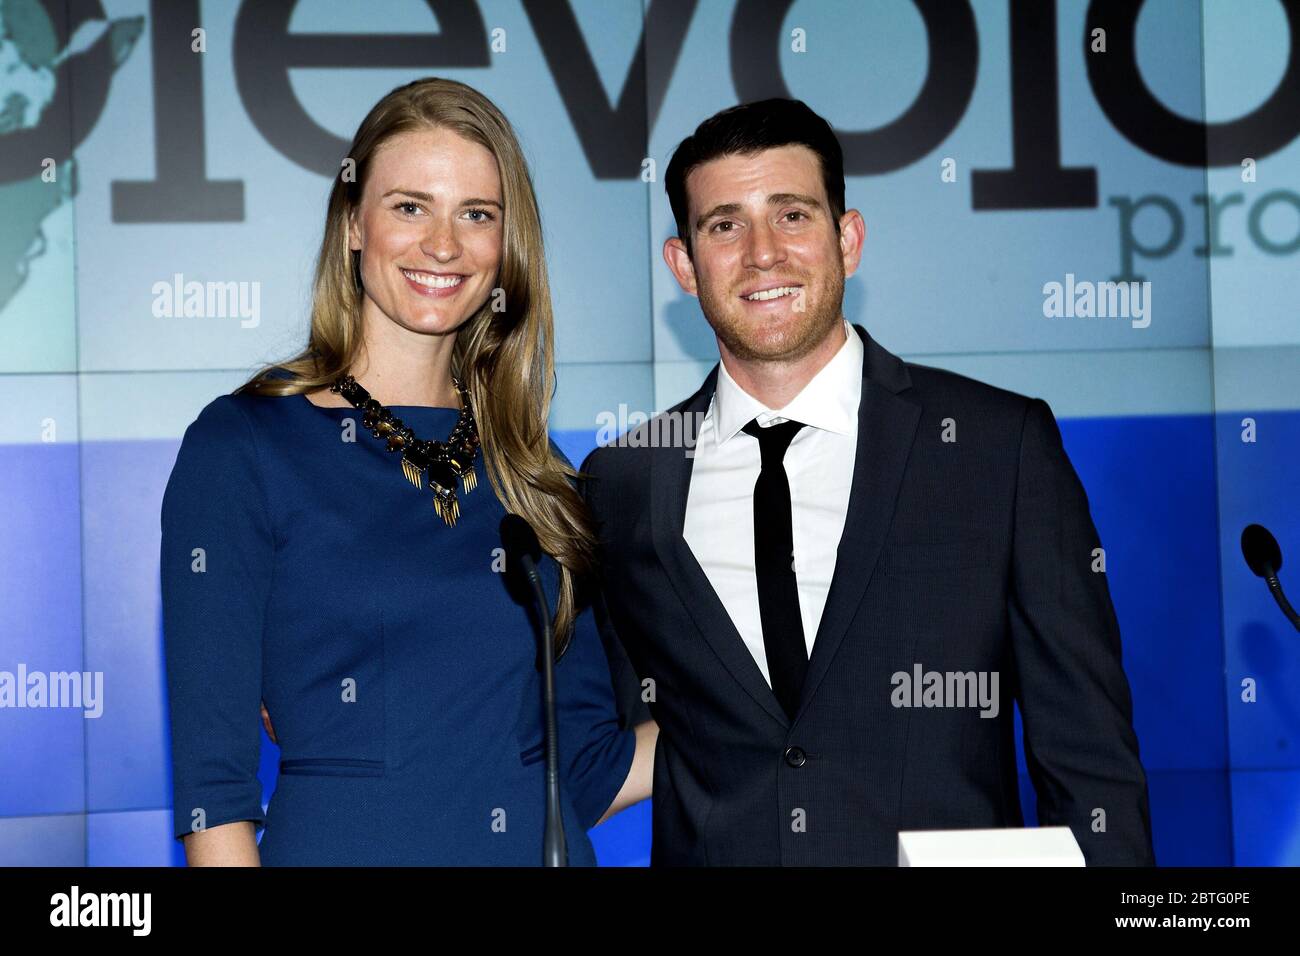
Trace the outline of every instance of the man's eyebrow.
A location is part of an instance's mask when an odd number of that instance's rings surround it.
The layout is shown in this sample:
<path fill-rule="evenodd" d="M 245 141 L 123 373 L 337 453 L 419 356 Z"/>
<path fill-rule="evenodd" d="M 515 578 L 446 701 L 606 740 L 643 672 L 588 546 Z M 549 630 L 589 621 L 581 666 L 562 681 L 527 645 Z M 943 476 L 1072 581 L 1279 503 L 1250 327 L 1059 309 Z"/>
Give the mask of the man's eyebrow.
<path fill-rule="evenodd" d="M 394 188 L 384 193 L 380 199 L 384 199 L 391 195 L 398 194 L 409 196 L 431 204 L 435 203 L 435 197 L 425 192 L 401 188 Z M 495 199 L 474 197 L 462 200 L 459 204 L 460 207 L 490 205 L 503 210 L 502 204 Z"/>
<path fill-rule="evenodd" d="M 697 230 L 701 229 L 707 221 L 718 216 L 727 215 L 738 212 L 741 208 L 740 203 L 722 203 L 714 207 L 707 212 L 702 214 L 697 218 L 696 225 Z"/>
<path fill-rule="evenodd" d="M 797 203 L 813 208 L 822 208 L 822 203 L 814 197 L 805 194 L 791 193 L 778 193 L 767 196 L 767 205 L 776 206 L 792 203 Z M 707 221 L 718 216 L 728 215 L 739 212 L 741 208 L 740 203 L 724 203 L 716 206 L 698 218 L 696 224 L 696 230 L 701 229 Z"/>
<path fill-rule="evenodd" d="M 816 208 L 821 208 L 821 202 L 814 197 L 805 194 L 789 193 L 777 193 L 769 196 L 767 201 L 769 205 L 783 205 L 791 203 L 796 203 Z"/>

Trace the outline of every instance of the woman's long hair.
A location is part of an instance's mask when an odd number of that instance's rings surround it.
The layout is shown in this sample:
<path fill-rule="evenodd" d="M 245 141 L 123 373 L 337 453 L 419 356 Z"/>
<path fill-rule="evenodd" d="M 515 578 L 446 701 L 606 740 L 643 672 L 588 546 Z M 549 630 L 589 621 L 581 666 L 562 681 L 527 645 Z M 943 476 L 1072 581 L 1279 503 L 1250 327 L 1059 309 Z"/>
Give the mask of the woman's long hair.
<path fill-rule="evenodd" d="M 451 369 L 467 386 L 481 439 L 486 473 L 505 510 L 522 515 L 535 528 L 542 548 L 560 564 L 560 589 L 555 614 L 557 653 L 566 645 L 579 607 L 579 583 L 593 571 L 595 540 L 587 507 L 570 481 L 577 473 L 552 451 L 546 430 L 554 377 L 552 310 L 538 206 L 524 156 L 509 122 L 492 102 L 469 86 L 444 78 L 425 78 L 392 90 L 373 107 L 357 131 L 348 153 L 354 174 L 336 177 L 329 198 L 324 234 L 315 272 L 310 337 L 306 348 L 294 358 L 259 370 L 237 393 L 282 396 L 318 390 L 349 370 L 363 341 L 359 254 L 349 250 L 348 227 L 351 214 L 359 207 L 373 155 L 384 142 L 401 133 L 438 128 L 448 129 L 488 149 L 496 159 L 503 193 L 503 246 L 498 289 L 457 332 Z M 289 372 L 289 377 L 275 377 L 276 368 Z"/>

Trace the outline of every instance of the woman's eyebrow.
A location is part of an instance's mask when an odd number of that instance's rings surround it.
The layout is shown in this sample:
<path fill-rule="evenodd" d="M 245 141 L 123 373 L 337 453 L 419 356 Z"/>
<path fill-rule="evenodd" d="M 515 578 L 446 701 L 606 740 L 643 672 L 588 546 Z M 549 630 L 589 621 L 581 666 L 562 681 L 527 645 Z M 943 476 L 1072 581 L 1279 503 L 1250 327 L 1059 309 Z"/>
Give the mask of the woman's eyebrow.
<path fill-rule="evenodd" d="M 435 197 L 429 193 L 399 187 L 389 190 L 382 195 L 380 199 L 384 199 L 391 195 L 400 194 L 412 197 L 431 204 L 436 202 Z M 465 199 L 459 203 L 459 207 L 472 206 L 490 205 L 503 210 L 501 202 L 495 199 L 474 197 Z"/>

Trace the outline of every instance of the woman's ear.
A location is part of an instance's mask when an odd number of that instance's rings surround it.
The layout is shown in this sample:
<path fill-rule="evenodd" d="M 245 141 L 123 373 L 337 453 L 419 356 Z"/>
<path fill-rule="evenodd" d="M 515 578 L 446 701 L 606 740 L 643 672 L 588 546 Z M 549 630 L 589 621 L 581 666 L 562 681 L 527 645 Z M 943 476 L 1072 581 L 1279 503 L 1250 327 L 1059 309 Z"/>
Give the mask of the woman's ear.
<path fill-rule="evenodd" d="M 354 209 L 349 214 L 348 221 L 349 249 L 353 251 L 358 251 L 362 248 L 361 232 L 357 222 L 356 210 Z"/>

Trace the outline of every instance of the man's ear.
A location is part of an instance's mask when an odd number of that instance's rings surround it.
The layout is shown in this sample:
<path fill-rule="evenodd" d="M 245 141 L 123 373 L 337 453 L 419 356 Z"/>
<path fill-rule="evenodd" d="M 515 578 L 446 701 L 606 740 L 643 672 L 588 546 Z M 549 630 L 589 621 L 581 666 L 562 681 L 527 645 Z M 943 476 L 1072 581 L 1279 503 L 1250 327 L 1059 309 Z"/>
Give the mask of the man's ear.
<path fill-rule="evenodd" d="M 840 218 L 839 240 L 845 275 L 846 278 L 854 274 L 859 266 L 865 240 L 866 229 L 865 222 L 859 211 L 851 208 Z"/>
<path fill-rule="evenodd" d="M 678 237 L 671 237 L 665 241 L 663 249 L 663 256 L 666 263 L 683 290 L 692 296 L 698 296 L 698 289 L 693 262 L 683 242 Z"/>

